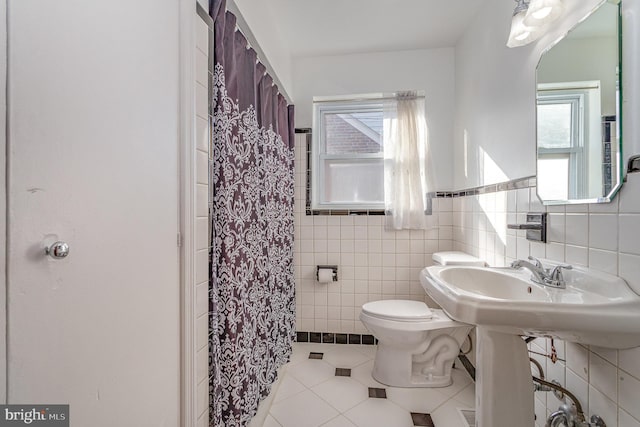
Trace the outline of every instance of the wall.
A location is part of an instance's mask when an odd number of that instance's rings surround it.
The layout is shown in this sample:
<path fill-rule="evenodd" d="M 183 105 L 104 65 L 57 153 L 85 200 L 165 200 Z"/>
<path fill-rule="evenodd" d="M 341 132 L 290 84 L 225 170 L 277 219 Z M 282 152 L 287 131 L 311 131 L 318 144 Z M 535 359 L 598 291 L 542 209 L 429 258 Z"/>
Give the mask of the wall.
<path fill-rule="evenodd" d="M 540 51 L 597 2 L 565 1 L 569 13 L 562 25 L 533 45 L 515 49 L 505 47 L 513 3 L 492 0 L 470 27 L 456 48 L 456 70 L 455 189 L 461 189 L 535 174 L 534 71 Z M 543 207 L 535 194 L 535 188 L 453 199 L 453 247 L 485 258 L 492 265 L 500 266 L 531 255 L 581 265 L 619 275 L 640 291 L 640 225 L 640 175 L 629 175 L 628 181 L 611 204 Z M 587 411 L 601 415 L 609 427 L 640 427 L 640 348 L 618 351 L 555 341 L 561 362 L 554 364 L 548 359 L 533 355 L 543 363 L 548 378 L 558 380 L 576 394 Z M 625 36 L 623 79 L 625 102 L 623 106 L 624 117 L 637 117 L 639 93 L 633 79 L 638 73 L 637 36 L 640 25 L 639 1 L 628 0 L 623 3 Z M 523 222 L 526 211 L 549 211 L 549 243 L 528 242 L 521 231 L 506 230 L 506 223 Z M 538 425 L 544 425 L 547 415 L 558 408 L 559 402 L 550 394 L 536 393 L 535 405 Z M 626 156 L 637 152 L 638 129 L 636 121 L 627 120 L 624 125 Z M 550 351 L 549 341 L 538 339 L 529 344 L 532 350 L 543 353 Z"/>
<path fill-rule="evenodd" d="M 388 232 L 383 229 L 383 216 L 305 216 L 306 148 L 305 135 L 297 134 L 296 139 L 296 245 L 295 250 L 297 309 L 297 330 L 302 331 L 368 333 L 358 318 L 361 305 L 369 301 L 394 298 L 423 300 L 427 299 L 419 283 L 418 273 L 426 265 L 431 265 L 432 252 L 451 249 L 451 204 L 444 200 L 441 206 L 436 203 L 435 213 L 430 219 L 431 230 Z M 454 51 L 450 48 L 439 49 L 387 52 L 350 55 L 295 58 L 293 64 L 295 78 L 293 90 L 296 95 L 296 127 L 312 127 L 312 96 L 342 95 L 415 89 L 426 92 L 426 108 L 432 149 L 437 160 L 436 188 L 450 188 L 452 184 L 452 137 L 454 102 Z M 339 281 L 326 285 L 315 282 L 315 265 L 334 264 L 339 266 Z"/>
<path fill-rule="evenodd" d="M 359 319 L 360 308 L 366 302 L 384 299 L 408 299 L 425 301 L 432 305 L 418 281 L 421 268 L 432 264 L 431 255 L 438 250 L 450 250 L 452 246 L 451 199 L 434 200 L 434 215 L 430 217 L 431 230 L 425 231 L 384 231 L 383 216 L 305 216 L 306 148 L 306 134 L 296 134 L 295 185 L 295 245 L 294 258 L 296 286 L 296 330 L 305 332 L 368 333 Z M 339 281 L 320 285 L 315 279 L 316 265 L 338 265 Z"/>
<path fill-rule="evenodd" d="M 440 189 L 450 189 L 452 185 L 452 137 L 454 106 L 454 52 L 452 48 L 386 52 L 302 58 L 295 58 L 293 62 L 294 81 L 293 88 L 296 104 L 296 128 L 312 127 L 312 101 L 314 96 L 326 96 L 386 92 L 394 92 L 400 90 L 424 90 L 426 94 L 426 111 L 429 130 L 429 139 L 434 155 L 438 160 L 435 177 L 435 188 Z"/>
<path fill-rule="evenodd" d="M 279 29 L 278 20 L 268 2 L 261 0 L 227 0 L 228 3 L 234 1 L 242 16 L 247 23 L 267 58 L 258 58 L 268 60 L 286 92 L 295 99 L 293 80 L 292 60 L 289 52 L 287 39 L 282 34 Z"/>
<path fill-rule="evenodd" d="M 514 3 L 498 0 L 489 0 L 457 44 L 455 52 L 456 58 L 456 106 L 454 136 L 454 169 L 453 188 L 459 189 L 495 183 L 536 174 L 535 155 L 535 70 L 541 52 L 591 10 L 598 1 L 565 0 L 567 11 L 562 21 L 537 42 L 530 45 L 514 49 L 507 48 L 506 43 Z"/>
<path fill-rule="evenodd" d="M 193 183 L 196 196 L 195 223 L 195 237 L 194 241 L 195 263 L 195 275 L 193 283 L 196 299 L 195 319 L 197 336 L 195 341 L 196 361 L 197 402 L 196 406 L 198 427 L 208 426 L 209 420 L 209 350 L 208 346 L 209 326 L 209 249 L 210 245 L 209 220 L 209 148 L 210 143 L 209 88 L 209 52 L 213 47 L 208 44 L 213 38 L 213 28 L 209 28 L 203 19 L 198 16 L 195 20 L 196 30 L 196 43 L 194 51 L 195 63 L 195 91 L 196 95 L 195 116 L 195 182 Z"/>

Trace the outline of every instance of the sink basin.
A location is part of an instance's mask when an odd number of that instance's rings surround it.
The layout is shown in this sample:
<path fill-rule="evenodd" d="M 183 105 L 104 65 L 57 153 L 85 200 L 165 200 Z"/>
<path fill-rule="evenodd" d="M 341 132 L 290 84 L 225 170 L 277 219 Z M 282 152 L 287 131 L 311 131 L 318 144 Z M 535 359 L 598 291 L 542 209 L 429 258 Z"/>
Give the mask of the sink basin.
<path fill-rule="evenodd" d="M 421 271 L 420 280 L 423 287 L 433 300 L 438 303 L 449 316 L 459 321 L 477 325 L 476 421 L 478 427 L 534 425 L 534 398 L 528 350 L 521 335 L 551 337 L 580 343 L 620 349 L 640 346 L 640 297 L 629 288 L 624 280 L 614 276 L 577 267 L 563 272 L 567 287 L 562 289 L 539 285 L 530 280 L 531 272 L 525 269 L 491 268 L 464 266 L 431 266 Z M 550 268 L 558 264 L 543 260 L 543 265 Z"/>
<path fill-rule="evenodd" d="M 458 298 L 466 298 L 470 299 L 477 298 L 501 300 L 510 300 L 537 301 L 550 300 L 550 295 L 541 287 L 530 282 L 527 277 L 515 272 L 511 274 L 507 271 L 487 268 L 478 268 L 450 267 L 441 269 L 436 273 L 437 277 L 449 285 L 450 290 L 456 290 Z"/>
<path fill-rule="evenodd" d="M 640 297 L 631 290 L 622 278 L 578 267 L 564 272 L 564 277 L 567 284 L 565 290 L 539 285 L 530 280 L 531 273 L 524 269 L 468 267 L 464 266 L 434 266 L 425 268 L 421 274 L 421 284 L 426 291 L 444 310 L 453 319 L 471 324 L 488 326 L 505 333 L 524 335 L 554 337 L 569 341 L 618 349 L 640 346 Z M 546 260 L 545 266 L 554 264 Z"/>

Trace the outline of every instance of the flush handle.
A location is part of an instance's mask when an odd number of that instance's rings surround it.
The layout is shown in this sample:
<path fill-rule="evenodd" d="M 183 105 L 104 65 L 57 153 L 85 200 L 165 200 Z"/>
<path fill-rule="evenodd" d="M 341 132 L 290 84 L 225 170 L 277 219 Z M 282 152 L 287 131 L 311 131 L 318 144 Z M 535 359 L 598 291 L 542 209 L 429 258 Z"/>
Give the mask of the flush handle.
<path fill-rule="evenodd" d="M 45 253 L 55 259 L 63 259 L 69 255 L 69 246 L 66 242 L 58 241 L 54 243 L 49 247 L 45 248 Z"/>

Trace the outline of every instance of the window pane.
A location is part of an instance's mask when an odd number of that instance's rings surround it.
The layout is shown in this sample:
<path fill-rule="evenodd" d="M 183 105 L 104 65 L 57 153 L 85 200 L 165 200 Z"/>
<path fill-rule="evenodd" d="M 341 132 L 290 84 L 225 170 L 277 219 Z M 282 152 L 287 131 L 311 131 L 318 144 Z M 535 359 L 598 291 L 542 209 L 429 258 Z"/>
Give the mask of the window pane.
<path fill-rule="evenodd" d="M 538 193 L 543 200 L 569 200 L 569 154 L 550 157 L 539 157 L 538 162 L 538 172 L 537 179 Z"/>
<path fill-rule="evenodd" d="M 372 160 L 360 161 L 326 160 L 324 163 L 324 178 L 322 200 L 323 203 L 384 203 L 384 198 L 383 163 L 381 159 L 370 159 Z"/>
<path fill-rule="evenodd" d="M 542 104 L 538 105 L 538 144 L 539 148 L 566 148 L 571 147 L 572 104 L 568 103 L 559 103 L 557 104 Z"/>
<path fill-rule="evenodd" d="M 363 112 L 341 113 L 328 113 L 323 115 L 325 136 L 326 152 L 328 154 L 365 153 L 379 153 L 383 151 L 382 146 L 382 132 L 383 122 L 382 111 L 367 111 Z"/>

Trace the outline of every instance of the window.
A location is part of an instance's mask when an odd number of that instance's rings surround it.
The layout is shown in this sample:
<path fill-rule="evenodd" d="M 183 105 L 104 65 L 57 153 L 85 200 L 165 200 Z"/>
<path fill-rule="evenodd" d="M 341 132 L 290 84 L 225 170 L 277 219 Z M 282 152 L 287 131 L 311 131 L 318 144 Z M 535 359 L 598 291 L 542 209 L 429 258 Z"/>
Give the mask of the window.
<path fill-rule="evenodd" d="M 558 200 L 565 200 L 578 198 L 580 175 L 583 153 L 580 128 L 582 106 L 583 102 L 581 96 L 564 94 L 565 95 L 549 95 L 539 96 L 538 103 L 538 162 L 539 176 L 543 177 L 539 185 L 539 190 L 545 199 Z"/>
<path fill-rule="evenodd" d="M 312 192 L 311 196 L 313 209 L 355 209 L 384 210 L 384 172 L 383 168 L 384 152 L 382 139 L 383 129 L 383 106 L 379 99 L 372 98 L 356 101 L 314 100 L 314 117 L 312 153 Z"/>
<path fill-rule="evenodd" d="M 588 199 L 589 185 L 588 178 L 595 167 L 590 164 L 590 159 L 594 161 L 601 157 L 597 151 L 601 146 L 599 131 L 592 123 L 599 124 L 600 106 L 599 85 L 595 82 L 572 82 L 568 83 L 542 84 L 538 86 L 537 114 L 538 129 L 538 188 L 541 198 L 549 200 Z"/>

